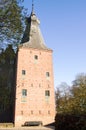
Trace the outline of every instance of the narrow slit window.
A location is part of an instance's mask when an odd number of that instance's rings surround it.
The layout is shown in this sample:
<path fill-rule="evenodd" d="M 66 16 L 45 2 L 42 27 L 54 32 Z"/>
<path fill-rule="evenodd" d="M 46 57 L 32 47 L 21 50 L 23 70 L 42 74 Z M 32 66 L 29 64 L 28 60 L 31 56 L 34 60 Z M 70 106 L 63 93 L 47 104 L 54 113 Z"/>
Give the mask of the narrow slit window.
<path fill-rule="evenodd" d="M 31 114 L 33 114 L 33 111 L 31 109 Z"/>
<path fill-rule="evenodd" d="M 39 114 L 41 114 L 41 111 L 39 109 Z"/>
<path fill-rule="evenodd" d="M 23 115 L 23 111 L 21 111 L 21 115 Z"/>
<path fill-rule="evenodd" d="M 48 111 L 49 116 L 50 115 L 50 111 Z"/>
<path fill-rule="evenodd" d="M 39 84 L 39 87 L 41 87 L 41 84 Z"/>
<path fill-rule="evenodd" d="M 33 84 L 31 84 L 31 87 L 33 87 Z"/>

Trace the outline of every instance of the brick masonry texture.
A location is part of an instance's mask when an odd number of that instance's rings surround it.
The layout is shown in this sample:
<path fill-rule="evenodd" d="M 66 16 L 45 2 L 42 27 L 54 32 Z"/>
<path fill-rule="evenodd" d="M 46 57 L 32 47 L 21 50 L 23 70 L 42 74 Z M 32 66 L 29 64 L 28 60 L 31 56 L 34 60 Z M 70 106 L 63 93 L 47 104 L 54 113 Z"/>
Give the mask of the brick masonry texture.
<path fill-rule="evenodd" d="M 36 49 L 30 48 L 26 48 L 20 47 L 18 51 L 17 60 L 17 70 L 16 77 L 17 75 L 16 82 L 16 92 L 15 111 L 15 121 L 14 119 L 15 126 L 20 126 L 24 124 L 26 120 L 27 121 L 42 121 L 44 126 L 50 123 L 54 122 L 55 112 L 55 104 L 54 87 L 54 83 L 53 70 L 52 55 L 52 51 L 50 50 Z M 27 92 L 26 96 L 24 96 L 22 95 L 22 91 L 24 88 Z M 45 91 L 47 91 L 47 89 L 50 93 L 50 95 L 45 96 Z M 22 70 L 25 70 L 25 75 L 22 74 Z M 35 59 L 34 57 L 35 55 L 38 56 L 38 59 Z M 46 76 L 46 72 L 49 72 L 49 76 Z"/>

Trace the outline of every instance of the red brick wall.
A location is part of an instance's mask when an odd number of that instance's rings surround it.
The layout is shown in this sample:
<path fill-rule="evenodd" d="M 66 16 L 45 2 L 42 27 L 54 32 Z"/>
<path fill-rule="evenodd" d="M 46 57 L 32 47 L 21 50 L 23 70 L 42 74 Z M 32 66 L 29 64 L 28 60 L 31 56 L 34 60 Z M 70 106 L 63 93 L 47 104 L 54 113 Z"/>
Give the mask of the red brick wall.
<path fill-rule="evenodd" d="M 18 54 L 17 71 L 16 89 L 16 95 L 15 112 L 15 126 L 21 126 L 26 121 L 42 121 L 43 123 L 43 125 L 51 123 L 54 121 L 55 113 L 55 106 L 54 89 L 53 72 L 52 55 L 52 51 L 42 50 L 33 49 L 27 48 L 19 48 Z M 26 89 L 27 91 L 27 95 L 26 97 L 22 97 L 22 89 Z M 48 90 L 50 91 L 50 96 L 48 97 L 45 96 L 45 91 Z M 47 78 L 46 76 L 46 72 L 49 72 L 50 76 L 50 77 Z M 26 70 L 26 74 L 24 75 L 22 75 L 22 70 Z M 38 60 L 36 60 L 34 59 L 34 55 L 36 55 L 38 56 Z"/>

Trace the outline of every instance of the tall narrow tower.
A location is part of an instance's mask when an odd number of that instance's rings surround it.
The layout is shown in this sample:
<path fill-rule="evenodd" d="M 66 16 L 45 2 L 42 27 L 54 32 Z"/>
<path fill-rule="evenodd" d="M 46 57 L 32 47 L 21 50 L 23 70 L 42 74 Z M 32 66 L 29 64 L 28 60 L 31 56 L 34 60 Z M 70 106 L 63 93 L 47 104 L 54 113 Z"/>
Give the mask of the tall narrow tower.
<path fill-rule="evenodd" d="M 20 126 L 24 124 L 26 120 L 27 121 L 42 121 L 43 125 L 46 125 L 50 123 L 54 122 L 55 112 L 55 106 L 54 87 L 53 67 L 52 58 L 52 50 L 46 47 L 42 36 L 40 31 L 39 24 L 40 23 L 35 14 L 33 10 L 30 16 L 27 20 L 28 23 L 22 40 L 23 44 L 19 45 L 17 59 L 17 64 L 16 83 L 16 90 L 15 109 L 15 116 L 14 123 L 15 121 L 15 126 Z"/>

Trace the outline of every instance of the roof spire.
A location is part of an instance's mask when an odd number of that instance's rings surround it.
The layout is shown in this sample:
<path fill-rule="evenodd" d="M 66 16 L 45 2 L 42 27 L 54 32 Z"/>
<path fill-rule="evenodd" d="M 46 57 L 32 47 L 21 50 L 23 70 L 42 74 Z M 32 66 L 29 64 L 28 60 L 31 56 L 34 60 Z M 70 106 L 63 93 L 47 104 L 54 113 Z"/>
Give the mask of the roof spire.
<path fill-rule="evenodd" d="M 32 0 L 32 14 L 34 14 L 34 0 Z"/>

